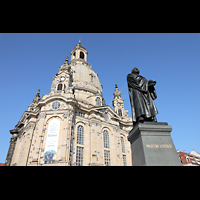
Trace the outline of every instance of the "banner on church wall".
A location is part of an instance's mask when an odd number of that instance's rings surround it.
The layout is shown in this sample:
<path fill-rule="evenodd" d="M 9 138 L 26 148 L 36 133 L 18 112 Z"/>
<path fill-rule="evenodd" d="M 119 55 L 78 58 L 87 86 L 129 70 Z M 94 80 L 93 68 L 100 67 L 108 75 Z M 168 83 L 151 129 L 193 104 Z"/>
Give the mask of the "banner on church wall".
<path fill-rule="evenodd" d="M 47 136 L 46 140 L 45 151 L 43 160 L 48 162 L 49 163 L 53 163 L 53 162 L 56 158 L 57 150 L 59 135 L 60 126 L 60 122 L 57 118 L 53 119 L 49 122 Z"/>

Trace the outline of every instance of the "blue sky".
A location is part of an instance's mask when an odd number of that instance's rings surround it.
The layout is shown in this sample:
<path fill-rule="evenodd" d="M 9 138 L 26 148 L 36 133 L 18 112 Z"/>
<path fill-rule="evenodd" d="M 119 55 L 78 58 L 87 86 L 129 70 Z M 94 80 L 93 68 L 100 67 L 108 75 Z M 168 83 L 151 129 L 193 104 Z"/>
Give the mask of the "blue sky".
<path fill-rule="evenodd" d="M 173 130 L 171 134 L 176 148 L 182 151 L 190 152 L 193 148 L 200 153 L 200 129 L 198 125 L 200 124 L 200 106 L 199 108 L 200 98 L 199 90 L 200 84 L 200 34 L 196 33 L 15 33 L 0 33 L 0 74 L 1 96 L 0 100 L 1 106 L 1 112 L 0 119 L 1 123 L 0 144 L 0 162 L 5 162 L 11 135 L 8 131 L 15 127 L 24 112 L 32 102 L 33 97 L 36 95 L 38 89 L 41 89 L 41 95 L 49 93 L 52 81 L 52 79 L 58 71 L 59 66 L 64 63 L 66 56 L 70 57 L 70 53 L 81 37 L 81 42 L 88 52 L 88 63 L 92 65 L 92 69 L 99 74 L 100 81 L 103 86 L 103 95 L 106 101 L 106 104 L 112 106 L 113 93 L 117 82 L 125 107 L 129 112 L 131 117 L 131 111 L 126 80 L 127 74 L 131 72 L 132 68 L 138 67 L 141 74 L 148 79 L 157 80 L 156 90 L 158 97 L 155 102 L 159 112 L 157 118 L 159 122 L 167 122 L 172 126 Z"/>

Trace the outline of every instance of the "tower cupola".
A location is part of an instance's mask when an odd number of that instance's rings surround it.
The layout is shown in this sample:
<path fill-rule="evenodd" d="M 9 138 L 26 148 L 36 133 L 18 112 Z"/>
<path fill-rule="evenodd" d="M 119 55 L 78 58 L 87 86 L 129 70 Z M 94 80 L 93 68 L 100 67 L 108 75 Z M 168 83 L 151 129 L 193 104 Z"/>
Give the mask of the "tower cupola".
<path fill-rule="evenodd" d="M 79 40 L 79 42 L 72 51 L 71 54 L 71 62 L 74 60 L 82 62 L 83 60 L 87 65 L 87 57 L 88 53 L 85 48 L 85 46 L 84 48 L 81 44 L 81 40 Z"/>

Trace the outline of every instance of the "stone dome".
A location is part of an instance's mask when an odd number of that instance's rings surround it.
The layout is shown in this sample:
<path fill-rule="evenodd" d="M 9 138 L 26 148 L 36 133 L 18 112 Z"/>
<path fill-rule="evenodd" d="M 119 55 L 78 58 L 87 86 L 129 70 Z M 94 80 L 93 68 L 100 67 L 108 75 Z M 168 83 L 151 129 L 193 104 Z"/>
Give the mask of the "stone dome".
<path fill-rule="evenodd" d="M 72 84 L 74 88 L 76 97 L 77 98 L 79 99 L 84 98 L 88 99 L 89 103 L 94 105 L 98 104 L 97 101 L 97 97 L 101 98 L 100 99 L 101 104 L 103 100 L 102 95 L 102 86 L 99 80 L 98 75 L 98 74 L 93 71 L 91 65 L 87 63 L 87 57 L 88 53 L 85 48 L 81 44 L 80 40 L 79 39 L 79 44 L 77 44 L 75 48 L 72 50 L 71 55 L 71 62 L 68 64 L 71 66 L 72 76 Z"/>

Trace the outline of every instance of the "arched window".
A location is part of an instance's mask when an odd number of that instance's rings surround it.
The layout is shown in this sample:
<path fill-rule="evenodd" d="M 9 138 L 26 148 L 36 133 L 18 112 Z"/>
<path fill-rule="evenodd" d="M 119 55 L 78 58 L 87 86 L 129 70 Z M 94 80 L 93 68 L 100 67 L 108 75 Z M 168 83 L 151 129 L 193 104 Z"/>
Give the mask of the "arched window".
<path fill-rule="evenodd" d="M 104 130 L 103 133 L 104 147 L 105 148 L 110 148 L 109 145 L 109 135 L 107 130 Z"/>
<path fill-rule="evenodd" d="M 84 127 L 80 125 L 79 125 L 77 129 L 77 144 L 82 144 L 83 146 L 84 142 Z"/>
<path fill-rule="evenodd" d="M 120 108 L 118 111 L 118 115 L 121 116 L 122 116 L 122 112 Z"/>
<path fill-rule="evenodd" d="M 62 84 L 58 84 L 57 89 L 58 90 L 62 90 L 62 86 L 64 86 Z"/>
<path fill-rule="evenodd" d="M 91 75 L 91 82 L 94 82 L 94 77 L 95 76 Z"/>
<path fill-rule="evenodd" d="M 82 52 L 80 52 L 80 58 L 83 59 L 84 59 L 84 53 Z"/>
<path fill-rule="evenodd" d="M 73 59 L 76 58 L 76 52 L 74 52 L 73 55 Z"/>
<path fill-rule="evenodd" d="M 121 143 L 122 153 L 125 153 L 125 148 L 124 139 L 125 138 L 121 137 Z"/>
<path fill-rule="evenodd" d="M 101 100 L 98 96 L 96 99 L 96 106 L 101 106 Z"/>

